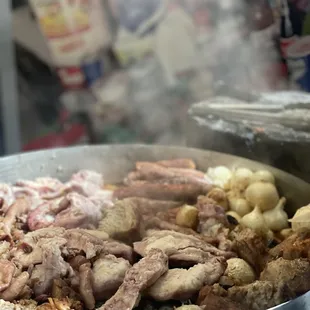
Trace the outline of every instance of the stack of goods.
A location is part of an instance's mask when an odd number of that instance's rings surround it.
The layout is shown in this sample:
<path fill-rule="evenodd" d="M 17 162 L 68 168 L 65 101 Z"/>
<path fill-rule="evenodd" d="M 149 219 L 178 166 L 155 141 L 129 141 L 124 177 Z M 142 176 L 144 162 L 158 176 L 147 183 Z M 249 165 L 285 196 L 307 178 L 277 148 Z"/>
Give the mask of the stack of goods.
<path fill-rule="evenodd" d="M 75 173 L 70 180 L 64 183 L 55 178 L 43 177 L 32 180 L 20 180 L 13 184 L 1 184 L 0 192 L 1 198 L 0 263 L 1 269 L 0 304 L 2 308 L 26 310 L 35 309 L 111 310 L 152 309 L 204 310 L 235 309 L 263 310 L 287 301 L 309 290 L 310 263 L 308 250 L 310 238 L 309 233 L 300 229 L 309 229 L 309 221 L 305 221 L 310 206 L 300 209 L 290 221 L 284 209 L 286 199 L 279 196 L 274 176 L 268 171 L 253 171 L 243 168 L 232 170 L 222 166 L 210 168 L 206 173 L 197 169 L 192 159 L 173 159 L 154 162 L 137 162 L 135 170 L 128 173 L 122 184 L 114 185 L 105 183 L 102 175 L 94 171 L 84 170 Z"/>

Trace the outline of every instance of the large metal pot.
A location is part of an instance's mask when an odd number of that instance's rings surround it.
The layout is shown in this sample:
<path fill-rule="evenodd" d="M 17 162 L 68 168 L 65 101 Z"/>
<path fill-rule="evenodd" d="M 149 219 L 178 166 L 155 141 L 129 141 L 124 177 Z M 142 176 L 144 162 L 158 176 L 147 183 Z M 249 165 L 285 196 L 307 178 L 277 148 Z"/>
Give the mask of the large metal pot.
<path fill-rule="evenodd" d="M 2 158 L 0 160 L 0 176 L 1 182 L 13 182 L 19 179 L 33 179 L 40 176 L 49 176 L 56 177 L 62 180 L 66 180 L 75 172 L 80 169 L 92 169 L 102 172 L 107 182 L 115 183 L 120 182 L 127 173 L 134 168 L 135 162 L 143 160 L 154 161 L 163 159 L 182 158 L 190 158 L 194 160 L 202 171 L 206 171 L 208 167 L 212 167 L 220 165 L 225 165 L 231 168 L 236 167 L 246 167 L 255 170 L 262 169 L 266 169 L 270 171 L 276 176 L 278 190 L 288 199 L 287 210 L 290 215 L 298 208 L 307 204 L 310 202 L 310 184 L 303 181 L 287 173 L 263 164 L 235 156 L 214 152 L 190 148 L 140 145 L 108 145 L 104 146 L 83 146 L 26 153 Z M 302 307 L 300 309 L 307 309 Z"/>
<path fill-rule="evenodd" d="M 310 184 L 303 181 L 287 173 L 263 164 L 239 157 L 215 152 L 196 149 L 179 147 L 171 147 L 152 145 L 107 145 L 105 146 L 83 146 L 42 151 L 27 153 L 5 157 L 0 159 L 0 178 L 1 182 L 13 182 L 19 179 L 33 179 L 40 176 L 49 176 L 56 177 L 62 180 L 66 180 L 76 171 L 84 168 L 93 169 L 102 172 L 107 182 L 115 183 L 120 182 L 127 173 L 134 168 L 135 162 L 143 160 L 154 161 L 162 159 L 168 159 L 184 157 L 190 158 L 194 160 L 202 171 L 206 171 L 208 167 L 212 167 L 220 165 L 225 165 L 229 167 L 247 167 L 254 170 L 263 169 L 270 170 L 276 177 L 278 190 L 288 199 L 287 210 L 290 215 L 298 208 L 310 203 Z"/>

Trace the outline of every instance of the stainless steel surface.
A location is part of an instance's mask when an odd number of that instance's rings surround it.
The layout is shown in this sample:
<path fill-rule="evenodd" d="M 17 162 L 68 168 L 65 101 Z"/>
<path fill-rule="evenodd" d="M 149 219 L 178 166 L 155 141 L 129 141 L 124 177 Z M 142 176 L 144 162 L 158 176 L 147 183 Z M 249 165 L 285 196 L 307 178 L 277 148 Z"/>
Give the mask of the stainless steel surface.
<path fill-rule="evenodd" d="M 303 295 L 291 301 L 281 305 L 274 307 L 268 310 L 309 310 L 310 308 L 310 291 Z"/>
<path fill-rule="evenodd" d="M 21 148 L 20 134 L 19 117 L 16 78 L 13 43 L 12 30 L 12 22 L 11 1 L 0 1 L 0 10 L 1 14 L 0 23 L 0 94 L 1 116 L 4 144 L 4 150 L 6 154 L 9 154 L 19 152 Z"/>
<path fill-rule="evenodd" d="M 156 160 L 183 157 L 192 158 L 197 164 L 199 169 L 206 171 L 208 167 L 223 165 L 230 167 L 248 167 L 255 170 L 262 169 L 268 169 L 276 176 L 278 189 L 288 198 L 288 206 L 290 213 L 302 206 L 310 202 L 310 185 L 307 183 L 291 175 L 263 164 L 235 156 L 214 152 L 190 148 L 140 145 L 105 145 L 101 146 L 83 146 L 42 151 L 27 153 L 5 157 L 0 159 L 0 177 L 2 182 L 13 182 L 21 178 L 32 179 L 36 177 L 49 175 L 65 180 L 78 170 L 84 168 L 94 169 L 103 173 L 107 182 L 119 182 L 134 166 L 135 161 L 143 160 L 156 161 Z"/>
<path fill-rule="evenodd" d="M 254 170 L 263 169 L 267 169 L 275 175 L 280 192 L 286 196 L 288 200 L 287 209 L 291 214 L 298 208 L 310 202 L 310 184 L 284 172 L 266 165 L 239 157 L 220 153 L 190 148 L 140 145 L 108 145 L 104 146 L 83 146 L 34 152 L 5 157 L 0 159 L 0 178 L 1 182 L 13 182 L 20 178 L 29 179 L 33 179 L 40 176 L 52 176 L 64 180 L 68 179 L 73 173 L 80 169 L 93 169 L 102 172 L 107 182 L 120 182 L 127 173 L 134 168 L 135 162 L 144 160 L 153 161 L 164 159 L 170 159 L 184 157 L 193 159 L 196 162 L 199 169 L 206 171 L 208 167 L 223 165 L 233 168 L 240 167 L 247 167 Z M 310 309 L 309 303 L 303 298 L 299 301 L 297 300 L 292 302 L 293 308 L 288 307 L 289 303 L 285 304 L 282 308 L 274 308 L 287 310 L 294 309 L 299 310 Z"/>

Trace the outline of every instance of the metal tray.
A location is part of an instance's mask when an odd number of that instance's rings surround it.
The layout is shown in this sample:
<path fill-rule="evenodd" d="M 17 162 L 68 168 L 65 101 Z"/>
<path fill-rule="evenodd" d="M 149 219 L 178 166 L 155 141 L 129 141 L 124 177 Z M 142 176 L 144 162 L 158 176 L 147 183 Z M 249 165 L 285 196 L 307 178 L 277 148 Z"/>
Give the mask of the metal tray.
<path fill-rule="evenodd" d="M 120 182 L 127 173 L 133 169 L 136 161 L 155 161 L 163 159 L 184 158 L 190 158 L 194 160 L 200 170 L 206 171 L 208 167 L 223 165 L 233 168 L 238 167 L 246 167 L 255 170 L 262 169 L 266 169 L 270 171 L 275 175 L 279 191 L 288 199 L 287 212 L 291 215 L 300 207 L 310 203 L 310 184 L 307 183 L 285 172 L 257 162 L 234 156 L 221 153 L 190 148 L 178 147 L 171 147 L 152 145 L 106 145 L 104 146 L 83 146 L 42 151 L 21 154 L 0 158 L 0 182 L 13 182 L 19 179 L 33 179 L 40 176 L 49 176 L 56 177 L 62 180 L 66 180 L 75 172 L 80 169 L 93 169 L 102 173 L 106 181 L 111 183 Z M 297 309 L 307 309 L 298 307 Z M 277 309 L 282 308 L 278 306 Z"/>

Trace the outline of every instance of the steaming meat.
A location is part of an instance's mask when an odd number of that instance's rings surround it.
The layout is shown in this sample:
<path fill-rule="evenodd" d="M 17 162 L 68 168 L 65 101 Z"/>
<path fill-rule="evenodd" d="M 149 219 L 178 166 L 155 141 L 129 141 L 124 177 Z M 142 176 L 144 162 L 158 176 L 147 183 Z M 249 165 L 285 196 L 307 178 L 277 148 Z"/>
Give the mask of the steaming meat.
<path fill-rule="evenodd" d="M 93 310 L 97 302 L 105 302 L 98 310 L 129 310 L 147 303 L 160 303 L 164 307 L 169 304 L 179 310 L 264 309 L 290 299 L 309 290 L 308 279 L 310 275 L 309 250 L 309 234 L 295 234 L 268 252 L 266 240 L 252 231 L 238 226 L 233 228 L 227 220 L 225 210 L 213 200 L 205 196 L 213 186 L 203 172 L 196 170 L 195 163 L 188 158 L 155 162 L 137 162 L 135 171 L 129 172 L 122 185 L 105 185 L 102 174 L 89 170 L 82 170 L 73 175 L 69 181 L 64 183 L 54 178 L 38 178 L 33 181 L 20 180 L 13 185 L 0 184 L 0 308 L 51 310 L 58 309 Z M 247 261 L 254 268 L 260 280 L 245 286 L 224 286 L 223 275 L 227 266 L 226 260 L 237 255 Z M 185 203 L 196 205 L 200 224 L 192 229 L 177 225 L 176 216 Z M 193 303 L 199 291 L 199 297 L 195 305 L 186 305 L 176 308 L 187 299 Z M 35 298 L 38 303 L 28 304 L 21 300 Z M 4 304 L 2 300 L 15 302 Z M 20 308 L 14 304 L 20 302 Z M 144 301 L 139 305 L 141 297 Z"/>
<path fill-rule="evenodd" d="M 145 258 L 142 259 L 127 271 L 123 282 L 113 297 L 112 297 L 101 307 L 97 310 L 130 310 L 134 308 L 138 303 L 141 292 L 156 282 L 168 269 L 168 258 L 162 251 L 157 249 L 152 249 Z"/>
<path fill-rule="evenodd" d="M 131 267 L 128 261 L 122 258 L 117 258 L 112 255 L 105 255 L 94 262 L 93 269 L 93 283 L 94 293 L 97 300 L 102 300 L 107 299 L 113 296 L 119 287 L 122 283 L 124 279 L 126 271 Z"/>
<path fill-rule="evenodd" d="M 302 259 L 286 260 L 282 258 L 277 259 L 268 263 L 263 271 L 260 276 L 260 280 L 264 281 L 268 281 L 272 282 L 276 284 L 282 282 L 286 284 L 289 289 L 299 295 L 304 293 L 310 290 L 310 284 L 309 280 L 310 276 L 310 264 L 308 260 Z"/>
<path fill-rule="evenodd" d="M 141 215 L 137 207 L 133 205 L 123 201 L 118 201 L 113 208 L 105 210 L 103 217 L 99 225 L 99 229 L 104 231 L 109 234 L 110 237 L 114 239 L 123 241 L 128 243 L 132 243 L 133 241 L 140 240 L 141 224 Z"/>
<path fill-rule="evenodd" d="M 190 260 L 188 261 L 193 262 L 193 255 L 188 251 L 183 251 L 187 248 L 194 248 L 199 249 L 203 251 L 217 256 L 229 258 L 234 256 L 234 253 L 220 250 L 205 241 L 194 236 L 187 235 L 172 231 L 161 231 L 157 233 L 155 231 L 154 234 L 150 236 L 143 239 L 142 241 L 134 243 L 134 249 L 139 255 L 143 256 L 147 255 L 150 250 L 155 248 L 160 249 L 165 252 L 168 256 L 175 255 L 174 260 L 178 259 L 179 250 L 181 250 L 182 257 L 185 261 Z M 201 256 L 198 261 L 202 261 Z M 188 258 L 187 260 L 186 254 L 188 254 Z M 197 255 L 197 252 L 194 253 Z"/>
<path fill-rule="evenodd" d="M 182 300 L 190 298 L 201 289 L 204 285 L 208 284 L 210 285 L 216 282 L 223 274 L 227 266 L 221 261 L 215 258 L 207 260 L 204 264 L 198 264 L 188 270 L 184 269 L 173 269 L 169 270 L 160 278 L 156 282 L 147 292 L 147 294 L 156 300 L 163 301 L 174 299 L 182 299 Z"/>

